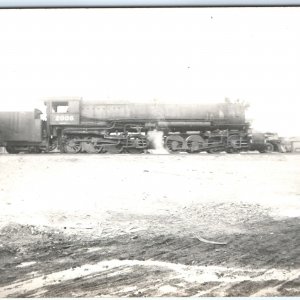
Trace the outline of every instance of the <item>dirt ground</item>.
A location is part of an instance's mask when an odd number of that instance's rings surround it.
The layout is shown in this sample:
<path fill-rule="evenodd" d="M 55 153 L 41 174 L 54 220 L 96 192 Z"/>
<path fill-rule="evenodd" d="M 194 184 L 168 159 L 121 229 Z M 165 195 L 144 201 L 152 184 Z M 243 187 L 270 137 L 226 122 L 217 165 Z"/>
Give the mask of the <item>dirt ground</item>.
<path fill-rule="evenodd" d="M 240 154 L 154 155 L 149 154 L 131 155 L 67 155 L 61 154 L 43 155 L 0 155 L 0 297 L 26 297 L 183 296 L 300 296 L 300 154 L 253 154 Z"/>

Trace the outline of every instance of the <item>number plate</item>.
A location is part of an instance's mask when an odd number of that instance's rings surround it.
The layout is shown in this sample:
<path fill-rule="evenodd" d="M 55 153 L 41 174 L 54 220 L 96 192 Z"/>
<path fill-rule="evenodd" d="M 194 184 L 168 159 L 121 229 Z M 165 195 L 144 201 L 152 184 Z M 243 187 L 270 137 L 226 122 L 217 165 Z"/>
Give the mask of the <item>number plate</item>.
<path fill-rule="evenodd" d="M 79 114 L 63 114 L 59 113 L 61 114 L 51 114 L 50 117 L 50 123 L 53 125 L 60 125 L 71 124 L 75 125 L 79 124 Z"/>

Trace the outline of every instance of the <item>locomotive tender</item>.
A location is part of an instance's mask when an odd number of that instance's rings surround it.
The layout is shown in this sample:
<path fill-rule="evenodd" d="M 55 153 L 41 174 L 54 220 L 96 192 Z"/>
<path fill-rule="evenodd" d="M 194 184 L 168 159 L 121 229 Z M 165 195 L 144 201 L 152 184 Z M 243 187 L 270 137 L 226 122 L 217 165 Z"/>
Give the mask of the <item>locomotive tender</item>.
<path fill-rule="evenodd" d="M 250 124 L 245 121 L 245 106 L 239 103 L 199 104 L 169 104 L 155 103 L 101 102 L 97 103 L 84 101 L 80 99 L 63 99 L 45 101 L 46 109 L 46 121 L 41 120 L 39 109 L 32 112 L 0 112 L 0 146 L 5 146 L 8 153 L 31 152 L 50 152 L 56 149 L 65 153 L 77 153 L 81 152 L 90 153 L 139 153 L 153 147 L 153 142 L 149 133 L 155 131 L 163 132 L 163 143 L 168 152 L 181 152 L 196 153 L 204 151 L 211 153 L 225 151 L 229 153 L 236 153 L 241 151 L 256 150 L 263 152 L 269 152 L 273 150 L 272 145 L 266 142 L 262 136 L 254 136 L 249 133 Z"/>

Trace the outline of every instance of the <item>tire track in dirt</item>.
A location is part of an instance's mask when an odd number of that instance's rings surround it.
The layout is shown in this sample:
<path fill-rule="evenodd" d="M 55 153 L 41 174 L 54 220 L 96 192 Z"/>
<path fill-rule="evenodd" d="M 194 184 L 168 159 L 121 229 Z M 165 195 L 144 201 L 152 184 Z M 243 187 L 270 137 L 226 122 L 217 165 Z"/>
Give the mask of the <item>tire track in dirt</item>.
<path fill-rule="evenodd" d="M 49 297 L 60 296 L 95 296 L 100 295 L 129 296 L 168 296 L 217 295 L 244 296 L 259 293 L 263 294 L 296 295 L 299 291 L 298 273 L 300 266 L 298 251 L 300 242 L 299 237 L 300 224 L 297 218 L 284 220 L 260 222 L 253 230 L 243 234 L 226 235 L 227 245 L 220 246 L 203 243 L 195 238 L 191 231 L 180 237 L 170 234 L 148 236 L 144 231 L 118 236 L 106 236 L 98 239 L 91 236 L 68 235 L 49 228 L 44 230 L 28 226 L 13 224 L 0 230 L 0 257 L 5 257 L 0 264 L 0 296 L 26 296 L 41 295 Z M 188 278 L 195 278 L 194 283 Z M 58 275 L 65 273 L 65 277 Z"/>
<path fill-rule="evenodd" d="M 88 287 L 92 288 L 93 286 L 98 293 L 102 293 L 106 291 L 111 295 L 124 296 L 124 290 L 130 286 L 135 286 L 135 292 L 139 291 L 149 284 L 151 286 L 155 285 L 158 291 L 165 286 L 173 286 L 173 291 L 171 295 L 178 295 L 181 286 L 183 291 L 188 287 L 195 286 L 195 288 L 205 282 L 209 282 L 218 283 L 218 286 L 200 294 L 210 294 L 218 289 L 225 290 L 237 283 L 254 282 L 268 283 L 273 282 L 277 283 L 281 282 L 285 283 L 299 277 L 300 273 L 300 269 L 295 270 L 273 269 L 268 270 L 260 269 L 230 268 L 214 266 L 207 267 L 193 266 L 157 261 L 117 260 L 110 260 L 92 264 L 87 264 L 82 266 L 48 274 L 47 277 L 43 275 L 26 281 L 21 281 L 5 287 L 0 292 L 1 297 L 14 296 L 30 297 L 37 293 L 41 294 L 40 288 L 43 288 L 43 293 L 45 297 L 61 296 L 65 293 L 66 288 L 77 293 L 85 293 Z M 179 279 L 180 287 L 174 284 L 174 279 Z M 157 279 L 163 275 L 167 280 L 162 281 Z M 155 296 L 161 296 L 157 291 Z M 156 277 L 156 283 L 152 280 Z M 173 281 L 172 285 L 169 284 Z"/>

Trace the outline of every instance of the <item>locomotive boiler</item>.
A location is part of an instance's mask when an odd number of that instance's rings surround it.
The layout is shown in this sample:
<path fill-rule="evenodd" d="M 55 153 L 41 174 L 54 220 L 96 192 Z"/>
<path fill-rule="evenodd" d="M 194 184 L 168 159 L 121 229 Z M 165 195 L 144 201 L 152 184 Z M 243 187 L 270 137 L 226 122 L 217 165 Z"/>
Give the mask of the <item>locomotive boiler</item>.
<path fill-rule="evenodd" d="M 250 124 L 245 119 L 245 106 L 239 103 L 197 104 L 132 103 L 128 102 L 89 102 L 78 99 L 64 99 L 60 100 L 49 100 L 45 102 L 46 108 L 46 121 L 41 121 L 38 114 L 31 117 L 31 123 L 27 126 L 12 129 L 12 123 L 0 121 L 0 144 L 1 142 L 1 124 L 5 124 L 6 137 L 2 138 L 8 151 L 14 153 L 26 150 L 36 152 L 50 152 L 56 149 L 66 153 L 77 153 L 81 152 L 90 153 L 139 153 L 153 147 L 150 132 L 159 131 L 163 133 L 162 143 L 169 152 L 181 152 L 196 153 L 204 151 L 211 153 L 223 151 L 230 153 L 249 150 L 258 150 L 262 152 L 270 150 L 264 141 L 253 142 L 253 138 L 249 133 Z"/>

